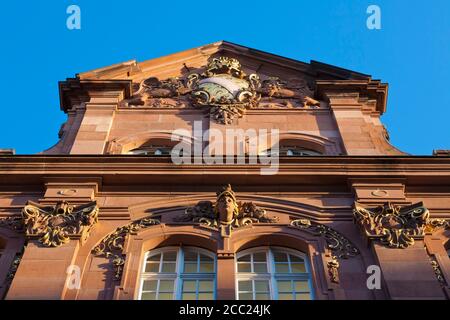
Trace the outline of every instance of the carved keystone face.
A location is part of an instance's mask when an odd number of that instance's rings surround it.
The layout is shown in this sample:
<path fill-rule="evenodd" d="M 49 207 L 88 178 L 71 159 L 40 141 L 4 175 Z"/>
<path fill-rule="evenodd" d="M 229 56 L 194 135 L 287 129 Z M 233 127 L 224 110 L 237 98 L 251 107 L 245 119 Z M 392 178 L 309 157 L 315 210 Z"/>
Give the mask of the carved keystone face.
<path fill-rule="evenodd" d="M 219 218 L 220 222 L 227 224 L 231 223 L 232 222 L 234 213 L 236 209 L 236 205 L 232 197 L 227 195 L 225 195 L 218 199 L 217 205 L 217 209 L 219 214 Z"/>

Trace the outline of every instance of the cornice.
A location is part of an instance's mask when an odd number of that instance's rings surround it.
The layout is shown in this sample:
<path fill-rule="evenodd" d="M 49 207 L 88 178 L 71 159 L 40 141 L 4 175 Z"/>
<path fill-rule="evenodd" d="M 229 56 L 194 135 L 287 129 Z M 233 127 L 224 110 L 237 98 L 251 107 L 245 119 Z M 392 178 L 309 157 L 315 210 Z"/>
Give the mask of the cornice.
<path fill-rule="evenodd" d="M 89 102 L 93 97 L 98 96 L 112 98 L 118 102 L 123 99 L 130 97 L 132 92 L 132 80 L 83 80 L 76 78 L 69 78 L 64 81 L 59 81 L 59 85 L 60 107 L 65 113 L 75 105 Z"/>
<path fill-rule="evenodd" d="M 359 179 L 363 181 L 368 178 L 381 179 L 404 179 L 409 185 L 432 185 L 437 186 L 450 184 L 450 157 L 416 156 L 366 156 L 304 157 L 300 159 L 280 158 L 279 170 L 277 174 L 269 176 L 261 174 L 262 165 L 194 165 L 176 165 L 172 163 L 170 157 L 96 155 L 54 156 L 34 155 L 30 156 L 0 156 L 0 184 L 17 184 L 19 180 L 21 184 L 39 184 L 50 177 L 62 176 L 67 177 L 90 177 L 95 176 L 101 178 L 104 184 L 146 184 L 161 183 L 165 185 L 198 183 L 207 184 L 212 179 L 217 182 L 264 185 L 273 185 L 277 183 L 285 185 L 325 185 L 329 184 L 342 185 L 347 185 L 349 179 Z"/>
<path fill-rule="evenodd" d="M 374 80 L 370 79 L 354 80 L 317 80 L 316 83 L 317 91 L 318 95 L 324 98 L 329 98 L 335 95 L 336 96 L 342 95 L 348 93 L 358 93 L 359 98 L 366 98 L 376 100 L 376 109 L 381 115 L 386 111 L 388 91 L 388 83 L 382 83 L 378 80 Z"/>

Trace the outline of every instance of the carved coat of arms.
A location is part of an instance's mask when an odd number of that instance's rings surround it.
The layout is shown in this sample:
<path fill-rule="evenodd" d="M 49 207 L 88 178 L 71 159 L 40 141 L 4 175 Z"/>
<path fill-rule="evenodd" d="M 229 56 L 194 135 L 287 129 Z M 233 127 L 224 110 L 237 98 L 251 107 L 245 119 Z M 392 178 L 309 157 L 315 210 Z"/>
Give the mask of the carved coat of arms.
<path fill-rule="evenodd" d="M 212 119 L 221 124 L 231 124 L 234 120 L 242 117 L 248 109 L 257 108 L 293 108 L 320 107 L 320 102 L 312 98 L 314 92 L 304 79 L 296 78 L 284 81 L 277 77 L 266 77 L 263 81 L 257 73 L 247 74 L 242 70 L 240 62 L 234 58 L 223 56 L 210 58 L 203 72 L 188 72 L 184 77 L 161 80 L 154 77 L 149 78 L 141 82 L 137 91 L 131 98 L 121 102 L 123 107 L 135 107 L 144 106 L 158 108 L 184 108 L 191 106 L 208 110 Z"/>

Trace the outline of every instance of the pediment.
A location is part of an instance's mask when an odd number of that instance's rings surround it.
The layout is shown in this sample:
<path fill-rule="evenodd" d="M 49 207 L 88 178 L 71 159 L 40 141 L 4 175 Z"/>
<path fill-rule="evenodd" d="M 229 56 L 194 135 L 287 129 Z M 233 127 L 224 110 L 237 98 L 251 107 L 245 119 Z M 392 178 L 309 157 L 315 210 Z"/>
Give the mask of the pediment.
<path fill-rule="evenodd" d="M 225 56 L 238 59 L 242 66 L 243 71 L 249 74 L 257 73 L 263 76 L 287 78 L 303 76 L 308 79 L 333 80 L 369 80 L 371 76 L 357 72 L 314 61 L 307 63 L 239 45 L 225 41 L 221 41 L 187 50 L 161 57 L 141 62 L 132 60 L 81 73 L 76 76 L 81 80 L 131 80 L 136 84 L 150 77 L 155 77 L 159 79 L 178 77 L 206 66 L 211 56 Z"/>
<path fill-rule="evenodd" d="M 382 114 L 385 110 L 387 91 L 387 85 L 383 84 L 367 75 L 314 61 L 307 63 L 287 58 L 224 41 L 214 43 L 142 62 L 132 60 L 78 74 L 76 79 L 70 79 L 60 84 L 61 104 L 64 111 L 73 103 L 67 99 L 67 92 L 96 90 L 103 86 L 109 90 L 118 87 L 125 89 L 120 105 L 124 107 L 143 106 L 162 108 L 177 108 L 209 106 L 212 111 L 211 115 L 220 123 L 227 124 L 242 116 L 247 108 L 280 108 L 323 107 L 325 98 L 319 87 L 334 90 L 343 88 L 362 93 L 363 96 L 376 101 L 376 109 Z M 211 65 L 218 59 L 222 58 L 237 64 L 237 75 L 232 69 L 211 71 Z M 71 101 L 83 101 L 78 92 Z"/>

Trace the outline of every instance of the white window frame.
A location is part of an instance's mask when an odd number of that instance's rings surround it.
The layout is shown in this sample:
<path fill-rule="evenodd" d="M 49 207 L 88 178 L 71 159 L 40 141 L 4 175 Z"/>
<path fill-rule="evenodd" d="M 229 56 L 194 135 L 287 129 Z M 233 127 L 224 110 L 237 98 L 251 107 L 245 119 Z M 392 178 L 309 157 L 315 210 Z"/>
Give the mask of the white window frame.
<path fill-rule="evenodd" d="M 311 300 L 314 300 L 314 294 L 309 260 L 307 255 L 303 252 L 287 248 L 275 246 L 262 246 L 241 251 L 236 255 L 235 262 L 235 296 L 236 300 L 239 300 L 239 289 L 238 285 L 240 280 L 269 280 L 270 300 L 278 300 L 278 295 L 277 280 L 307 280 Z M 275 263 L 273 255 L 273 250 L 277 250 L 302 258 L 304 261 L 306 272 L 302 273 L 275 273 Z M 262 252 L 266 253 L 267 273 L 242 272 L 238 272 L 238 259 L 243 256 L 254 253 Z M 253 298 L 255 298 L 255 293 L 253 290 Z M 253 262 L 252 267 L 253 269 Z"/>
<path fill-rule="evenodd" d="M 173 300 L 181 300 L 182 296 L 182 286 L 183 280 L 213 280 L 213 300 L 216 300 L 217 290 L 217 260 L 215 254 L 207 250 L 197 247 L 190 246 L 184 247 L 185 246 L 179 247 L 170 246 L 152 250 L 145 253 L 143 261 L 142 260 L 139 281 L 139 286 L 137 299 L 141 300 L 143 288 L 144 280 L 174 280 L 174 287 Z M 213 259 L 213 267 L 214 272 L 210 273 L 183 273 L 184 261 L 184 254 L 185 250 L 191 250 L 205 255 Z M 169 251 L 176 251 L 175 273 L 150 272 L 145 272 L 148 257 L 151 256 L 160 254 Z M 198 295 L 198 289 L 196 289 L 196 295 Z M 157 293 L 159 288 L 157 286 Z"/>

